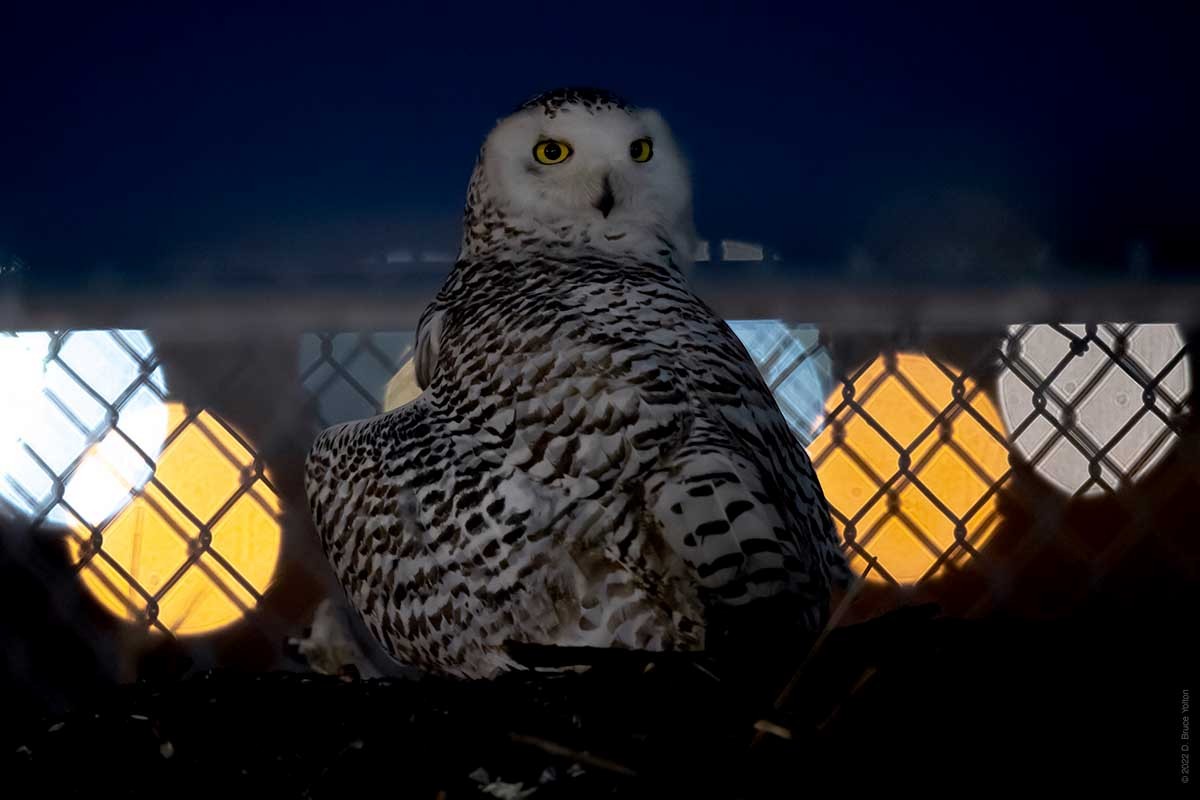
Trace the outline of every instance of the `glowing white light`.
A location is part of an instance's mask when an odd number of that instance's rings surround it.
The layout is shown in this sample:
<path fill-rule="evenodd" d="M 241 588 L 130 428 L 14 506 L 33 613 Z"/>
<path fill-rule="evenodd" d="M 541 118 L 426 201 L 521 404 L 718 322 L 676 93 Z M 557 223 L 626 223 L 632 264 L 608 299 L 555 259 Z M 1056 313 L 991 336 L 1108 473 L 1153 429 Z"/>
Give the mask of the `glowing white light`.
<path fill-rule="evenodd" d="M 1148 412 L 1144 412 L 1143 385 L 1094 343 L 1072 357 L 1070 338 L 1051 325 L 1017 326 L 1010 327 L 1010 350 L 1018 352 L 1016 366 L 1001 373 L 998 386 L 1002 416 L 1017 451 L 1046 479 L 1066 493 L 1074 494 L 1087 484 L 1084 495 L 1094 495 L 1119 486 L 1121 473 L 1136 481 L 1162 459 L 1178 438 L 1159 414 L 1170 419 L 1191 391 L 1191 378 L 1187 358 L 1175 358 L 1185 346 L 1180 328 L 1170 324 L 1138 325 L 1110 324 L 1097 327 L 1097 338 L 1112 352 L 1119 334 L 1128 331 L 1126 350 L 1127 366 L 1149 380 L 1166 370 Z M 1022 429 L 1035 410 L 1035 389 L 1054 374 L 1044 394 L 1045 411 Z M 1058 326 L 1080 338 L 1087 333 L 1083 325 Z M 1097 457 L 1100 484 L 1091 481 L 1091 461 Z M 1051 416 L 1071 437 L 1061 436 L 1046 415 Z M 1121 433 L 1138 416 L 1136 423 Z"/>
<path fill-rule="evenodd" d="M 49 337 L 40 333 L 0 334 L 0 373 L 6 378 L 0 384 L 0 441 L 0 466 L 11 462 L 19 445 L 19 436 L 28 429 L 35 415 L 41 391 L 43 363 Z"/>
<path fill-rule="evenodd" d="M 147 358 L 153 350 L 145 334 L 138 331 L 85 331 L 68 333 L 61 341 L 57 360 L 49 359 L 51 336 L 43 331 L 0 336 L 0 374 L 14 377 L 0 394 L 0 417 L 6 425 L 0 429 L 0 499 L 30 517 L 54 501 L 56 475 L 65 476 L 62 499 L 75 513 L 56 502 L 44 517 L 51 524 L 72 525 L 81 520 L 96 526 L 120 510 L 151 476 L 156 459 L 167 431 L 167 409 L 161 398 L 165 385 L 160 368 L 153 372 L 146 383 L 138 383 L 139 358 Z M 108 404 L 116 408 L 116 422 L 121 434 L 114 430 Z"/>
<path fill-rule="evenodd" d="M 790 425 L 803 444 L 811 442 L 815 429 L 823 419 L 825 400 L 833 386 L 831 360 L 825 348 L 819 346 L 819 330 L 813 326 L 788 324 L 778 320 L 729 320 L 730 327 L 741 340 L 756 363 Z"/>

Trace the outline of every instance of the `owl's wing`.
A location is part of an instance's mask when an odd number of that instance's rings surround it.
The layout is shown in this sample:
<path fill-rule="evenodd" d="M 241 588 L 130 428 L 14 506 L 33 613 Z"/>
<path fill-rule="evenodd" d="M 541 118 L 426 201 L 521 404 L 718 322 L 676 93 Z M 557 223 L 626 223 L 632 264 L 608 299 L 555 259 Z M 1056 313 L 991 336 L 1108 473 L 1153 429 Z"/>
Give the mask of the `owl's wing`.
<path fill-rule="evenodd" d="M 363 615 L 376 634 L 384 611 L 383 603 L 352 595 L 380 582 L 366 577 L 387 562 L 394 571 L 408 568 L 395 565 L 388 559 L 400 542 L 420 542 L 421 523 L 414 487 L 428 470 L 431 446 L 438 433 L 428 422 L 425 398 L 421 396 L 388 414 L 331 427 L 319 434 L 306 459 L 305 483 L 312 519 L 331 563 L 359 609 L 369 608 L 378 612 L 377 618 L 372 620 L 370 610 Z M 397 573 L 392 580 L 404 577 Z"/>
<path fill-rule="evenodd" d="M 478 678 L 512 666 L 512 660 L 500 647 L 506 627 L 507 596 L 518 595 L 524 588 L 513 570 L 502 570 L 512 537 L 520 537 L 539 495 L 503 480 L 502 464 L 479 455 L 488 449 L 480 437 L 496 434 L 470 428 L 460 404 L 449 417 L 439 412 L 440 391 L 458 391 L 439 379 L 432 388 L 412 401 L 384 415 L 331 428 L 319 436 L 308 457 L 306 481 L 312 515 L 330 561 L 349 598 L 376 640 L 400 662 Z M 543 604 L 553 601 L 543 592 L 538 597 Z"/>

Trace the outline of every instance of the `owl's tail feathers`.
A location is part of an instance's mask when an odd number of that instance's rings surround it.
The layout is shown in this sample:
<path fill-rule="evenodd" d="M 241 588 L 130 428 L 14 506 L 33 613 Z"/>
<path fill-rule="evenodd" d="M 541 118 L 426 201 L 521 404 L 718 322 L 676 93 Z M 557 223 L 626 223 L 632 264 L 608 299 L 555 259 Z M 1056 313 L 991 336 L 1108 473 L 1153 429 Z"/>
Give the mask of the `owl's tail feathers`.
<path fill-rule="evenodd" d="M 713 604 L 737 606 L 769 599 L 782 593 L 806 591 L 808 582 L 819 578 L 806 570 L 776 506 L 769 500 L 755 466 L 731 450 L 701 449 L 685 454 L 671 466 L 659 482 L 653 479 L 648 483 L 653 494 L 652 509 L 666 542 L 691 566 L 703 594 Z"/>

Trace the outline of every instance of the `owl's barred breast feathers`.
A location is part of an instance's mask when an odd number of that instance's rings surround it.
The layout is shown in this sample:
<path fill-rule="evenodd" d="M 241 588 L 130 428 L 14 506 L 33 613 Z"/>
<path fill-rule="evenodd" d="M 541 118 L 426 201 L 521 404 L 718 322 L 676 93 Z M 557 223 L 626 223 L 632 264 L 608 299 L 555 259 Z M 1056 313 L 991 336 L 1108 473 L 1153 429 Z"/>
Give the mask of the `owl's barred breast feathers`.
<path fill-rule="evenodd" d="M 307 485 L 315 523 L 334 569 L 371 632 L 398 661 L 453 675 L 484 678 L 515 666 L 504 642 L 691 650 L 704 648 L 713 609 L 784 596 L 795 598 L 801 626 L 813 631 L 825 623 L 830 587 L 848 574 L 816 475 L 748 354 L 728 326 L 690 291 L 680 267 L 690 219 L 690 195 L 661 203 L 681 169 L 639 170 L 605 150 L 605 131 L 627 138 L 645 133 L 625 103 L 583 102 L 577 89 L 549 93 L 553 101 L 527 103 L 517 114 L 517 139 L 573 134 L 575 151 L 604 151 L 589 162 L 586 153 L 570 171 L 492 168 L 489 158 L 526 158 L 506 142 L 505 121 L 489 139 L 469 191 L 462 256 L 420 322 L 416 358 L 422 396 L 389 414 L 332 428 L 319 437 L 308 458 Z M 618 187 L 612 214 L 589 203 L 596 169 L 607 170 L 603 191 Z M 647 213 L 634 193 L 658 204 Z M 672 229 L 686 211 L 685 230 Z M 669 143 L 654 148 L 670 158 Z"/>

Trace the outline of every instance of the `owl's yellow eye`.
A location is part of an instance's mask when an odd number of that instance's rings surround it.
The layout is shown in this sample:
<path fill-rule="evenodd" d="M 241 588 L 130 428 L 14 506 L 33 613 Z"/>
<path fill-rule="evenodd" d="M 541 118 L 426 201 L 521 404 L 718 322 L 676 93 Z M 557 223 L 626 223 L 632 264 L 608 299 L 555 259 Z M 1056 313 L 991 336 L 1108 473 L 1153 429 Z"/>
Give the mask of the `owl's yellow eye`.
<path fill-rule="evenodd" d="M 630 155 L 635 162 L 642 163 L 649 161 L 653 154 L 653 147 L 652 140 L 648 138 L 640 138 L 631 143 L 630 148 Z"/>
<path fill-rule="evenodd" d="M 533 150 L 534 158 L 540 163 L 546 165 L 553 165 L 561 163 L 567 159 L 572 153 L 570 146 L 564 142 L 549 140 L 544 140 L 537 143 Z"/>

